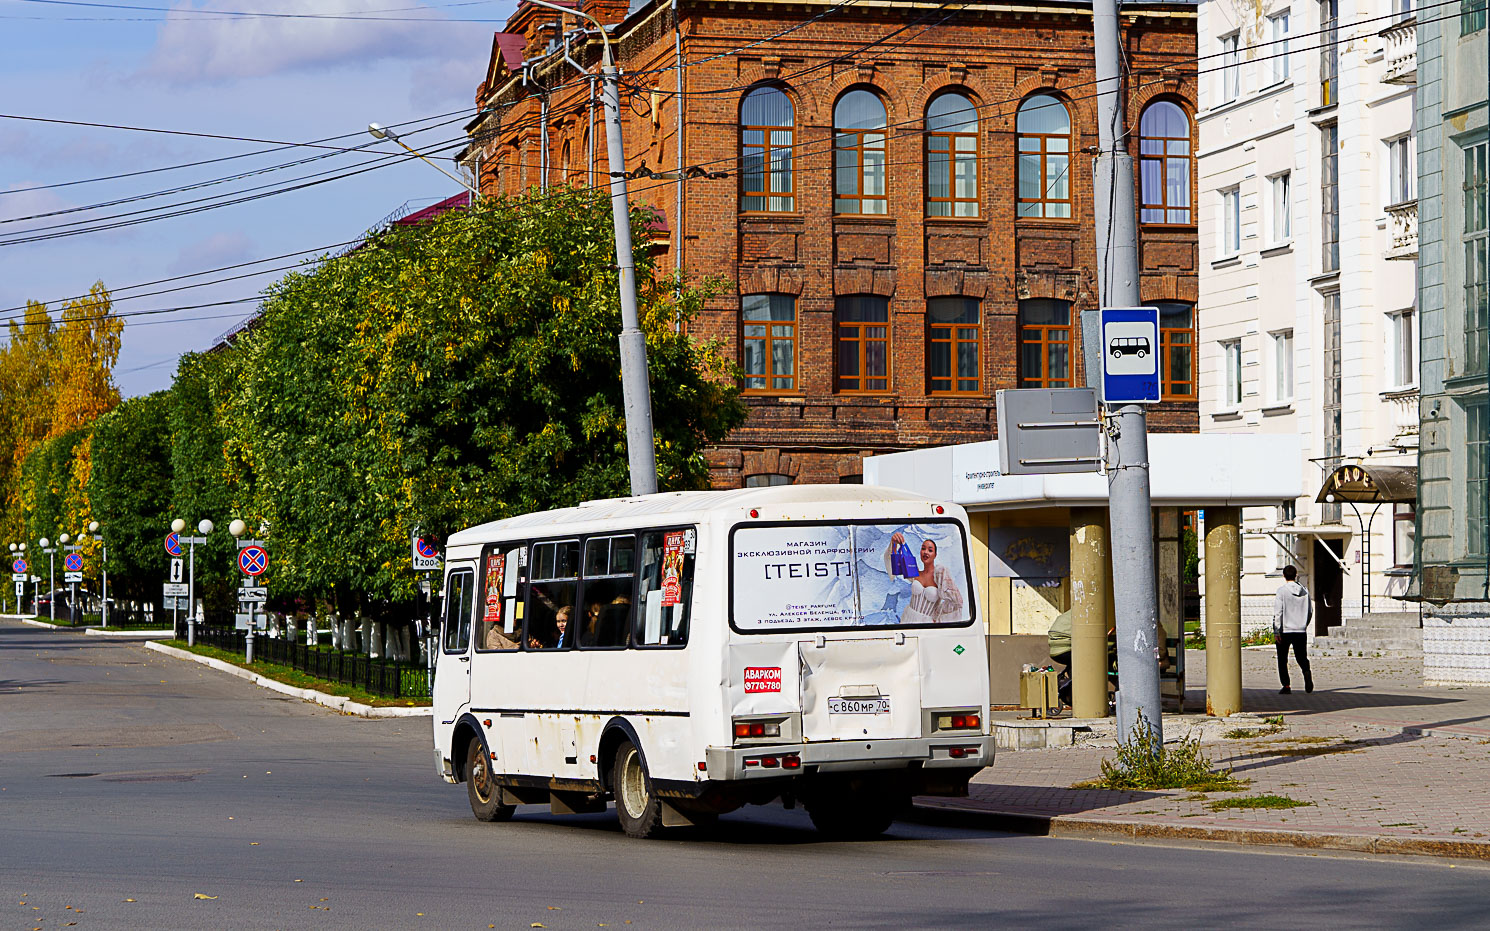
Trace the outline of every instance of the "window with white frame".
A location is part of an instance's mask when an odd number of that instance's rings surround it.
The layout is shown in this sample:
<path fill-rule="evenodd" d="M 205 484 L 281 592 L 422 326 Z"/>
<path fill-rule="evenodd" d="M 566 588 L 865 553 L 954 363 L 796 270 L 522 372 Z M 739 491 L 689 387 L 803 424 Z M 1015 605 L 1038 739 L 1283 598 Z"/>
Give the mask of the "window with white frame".
<path fill-rule="evenodd" d="M 1284 566 L 1293 565 L 1297 567 L 1299 562 L 1294 556 L 1289 545 L 1297 546 L 1298 537 L 1280 533 L 1275 540 L 1275 571 L 1281 571 Z M 1277 506 L 1277 522 L 1280 527 L 1293 526 L 1296 520 L 1296 501 L 1291 500 Z"/>
<path fill-rule="evenodd" d="M 1392 8 L 1394 15 L 1394 22 L 1399 23 L 1405 22 L 1413 17 L 1413 0 L 1392 0 Z"/>
<path fill-rule="evenodd" d="M 1393 565 L 1397 568 L 1411 567 L 1414 563 L 1415 547 L 1415 505 L 1411 503 L 1395 503 L 1393 507 Z"/>
<path fill-rule="evenodd" d="M 1240 251 L 1241 228 L 1240 209 L 1240 195 L 1239 188 L 1235 187 L 1221 191 L 1222 210 L 1221 215 L 1222 222 L 1221 238 L 1221 257 L 1236 256 Z"/>
<path fill-rule="evenodd" d="M 1242 353 L 1240 339 L 1220 342 L 1224 362 L 1223 407 L 1232 409 L 1240 407 L 1242 399 Z"/>
<path fill-rule="evenodd" d="M 1389 314 L 1387 319 L 1389 332 L 1388 349 L 1390 356 L 1388 360 L 1388 370 L 1393 387 L 1406 388 L 1417 384 L 1415 314 L 1411 309 Z"/>
<path fill-rule="evenodd" d="M 1221 84 L 1221 99 L 1223 103 L 1228 103 L 1237 99 L 1240 94 L 1240 78 L 1239 33 L 1234 33 L 1220 38 L 1222 59 Z"/>
<path fill-rule="evenodd" d="M 1286 10 L 1268 17 L 1269 36 L 1270 42 L 1268 49 L 1271 83 L 1281 83 L 1289 79 L 1290 73 L 1289 41 L 1290 13 Z"/>
<path fill-rule="evenodd" d="M 1292 329 L 1272 332 L 1273 358 L 1272 401 L 1277 404 L 1285 404 L 1292 401 L 1294 396 L 1294 333 Z"/>
<path fill-rule="evenodd" d="M 1291 176 L 1288 171 L 1269 177 L 1270 194 L 1269 205 L 1269 240 L 1271 245 L 1278 245 L 1289 242 L 1291 238 Z"/>
<path fill-rule="evenodd" d="M 1387 206 L 1407 203 L 1415 199 L 1415 148 L 1413 136 L 1407 134 L 1385 142 L 1387 149 L 1387 166 L 1388 170 L 1386 200 Z"/>

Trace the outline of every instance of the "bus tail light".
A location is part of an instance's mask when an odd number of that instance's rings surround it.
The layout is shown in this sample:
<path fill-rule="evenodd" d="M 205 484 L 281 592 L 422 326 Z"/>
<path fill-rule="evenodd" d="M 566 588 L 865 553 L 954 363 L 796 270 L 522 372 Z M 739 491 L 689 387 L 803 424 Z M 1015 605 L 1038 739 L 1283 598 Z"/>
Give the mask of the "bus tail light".
<path fill-rule="evenodd" d="M 936 719 L 936 730 L 977 730 L 981 728 L 981 716 L 976 713 L 951 713 L 949 714 L 939 714 Z"/>
<path fill-rule="evenodd" d="M 785 769 L 799 769 L 801 765 L 800 757 L 796 754 L 791 754 L 782 757 L 782 767 Z"/>
<path fill-rule="evenodd" d="M 781 736 L 781 726 L 779 721 L 738 721 L 733 724 L 733 733 L 736 738 L 775 738 Z"/>
<path fill-rule="evenodd" d="M 949 747 L 948 754 L 951 758 L 958 759 L 963 759 L 969 757 L 975 757 L 979 755 L 980 748 L 976 747 Z"/>
<path fill-rule="evenodd" d="M 800 769 L 801 765 L 800 755 L 794 753 L 782 755 L 766 755 L 758 757 L 748 757 L 743 760 L 744 767 L 757 767 L 765 769 L 779 768 L 784 769 Z"/>
<path fill-rule="evenodd" d="M 763 768 L 775 768 L 779 766 L 780 762 L 779 758 L 775 756 L 766 756 L 761 758 L 761 764 Z"/>

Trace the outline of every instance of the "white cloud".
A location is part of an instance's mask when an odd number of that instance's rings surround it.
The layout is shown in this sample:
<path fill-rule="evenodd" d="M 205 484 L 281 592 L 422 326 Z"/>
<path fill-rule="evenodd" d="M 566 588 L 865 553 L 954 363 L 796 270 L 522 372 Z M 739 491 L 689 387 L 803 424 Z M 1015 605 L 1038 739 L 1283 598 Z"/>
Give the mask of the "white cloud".
<path fill-rule="evenodd" d="M 185 12 L 170 13 L 159 31 L 157 41 L 138 76 L 170 83 L 233 82 L 246 78 L 298 71 L 311 71 L 395 59 L 418 59 L 433 56 L 470 25 L 358 20 L 264 18 L 239 17 L 216 19 Z M 358 15 L 389 8 L 385 0 L 330 0 L 316 6 L 315 13 Z M 305 13 L 306 6 L 296 0 L 264 0 L 254 6 L 255 11 Z M 407 18 L 440 15 L 435 9 L 413 8 L 392 15 Z M 190 0 L 175 7 L 179 11 L 193 8 Z"/>

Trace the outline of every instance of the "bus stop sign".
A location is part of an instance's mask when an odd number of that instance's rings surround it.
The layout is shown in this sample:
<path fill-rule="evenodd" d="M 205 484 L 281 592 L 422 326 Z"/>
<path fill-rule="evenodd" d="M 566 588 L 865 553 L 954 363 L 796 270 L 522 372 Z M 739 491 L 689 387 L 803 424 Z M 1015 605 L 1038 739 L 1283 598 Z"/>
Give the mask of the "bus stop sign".
<path fill-rule="evenodd" d="M 1158 310 L 1152 307 L 1134 308 L 1103 308 L 1100 312 L 1103 359 L 1103 401 L 1110 406 L 1126 404 L 1150 404 L 1160 402 L 1159 341 Z"/>

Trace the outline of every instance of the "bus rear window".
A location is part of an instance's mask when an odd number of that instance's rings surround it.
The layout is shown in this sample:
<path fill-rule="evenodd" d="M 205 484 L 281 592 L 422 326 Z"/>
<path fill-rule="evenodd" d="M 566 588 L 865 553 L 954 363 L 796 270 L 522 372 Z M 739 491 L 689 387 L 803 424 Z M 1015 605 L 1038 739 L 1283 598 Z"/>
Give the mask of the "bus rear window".
<path fill-rule="evenodd" d="M 746 632 L 820 630 L 862 627 L 915 627 L 965 625 L 973 620 L 967 549 L 961 524 L 946 521 L 760 525 L 738 526 L 732 534 L 731 583 L 731 625 Z"/>

